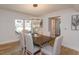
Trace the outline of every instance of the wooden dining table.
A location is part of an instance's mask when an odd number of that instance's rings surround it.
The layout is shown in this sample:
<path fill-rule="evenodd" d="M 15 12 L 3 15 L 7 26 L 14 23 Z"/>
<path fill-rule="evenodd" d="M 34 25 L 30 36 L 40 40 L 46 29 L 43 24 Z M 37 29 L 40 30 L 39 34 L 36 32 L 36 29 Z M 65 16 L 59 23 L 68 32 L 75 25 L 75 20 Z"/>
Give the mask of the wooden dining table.
<path fill-rule="evenodd" d="M 41 47 L 42 45 L 47 43 L 52 40 L 52 37 L 47 36 L 43 35 L 39 35 L 38 37 L 33 37 L 33 40 L 34 44 Z"/>

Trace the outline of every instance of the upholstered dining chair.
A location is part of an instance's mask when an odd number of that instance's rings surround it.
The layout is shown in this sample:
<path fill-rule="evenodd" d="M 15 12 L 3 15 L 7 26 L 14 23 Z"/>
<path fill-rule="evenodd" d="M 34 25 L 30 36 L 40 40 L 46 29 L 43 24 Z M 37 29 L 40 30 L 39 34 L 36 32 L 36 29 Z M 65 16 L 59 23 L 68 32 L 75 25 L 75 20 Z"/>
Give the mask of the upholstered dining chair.
<path fill-rule="evenodd" d="M 20 42 L 19 49 L 21 49 L 23 55 L 25 52 L 25 46 L 24 37 L 23 30 L 21 33 L 20 32 L 18 37 Z"/>
<path fill-rule="evenodd" d="M 59 55 L 60 54 L 60 50 L 63 38 L 62 36 L 58 36 L 55 40 L 54 45 L 53 47 L 49 45 L 42 47 L 41 50 L 42 53 L 48 55 Z"/>
<path fill-rule="evenodd" d="M 25 33 L 26 45 L 26 49 L 28 54 L 34 55 L 35 53 L 40 51 L 40 47 L 34 45 L 33 42 L 32 34 L 30 33 Z"/>

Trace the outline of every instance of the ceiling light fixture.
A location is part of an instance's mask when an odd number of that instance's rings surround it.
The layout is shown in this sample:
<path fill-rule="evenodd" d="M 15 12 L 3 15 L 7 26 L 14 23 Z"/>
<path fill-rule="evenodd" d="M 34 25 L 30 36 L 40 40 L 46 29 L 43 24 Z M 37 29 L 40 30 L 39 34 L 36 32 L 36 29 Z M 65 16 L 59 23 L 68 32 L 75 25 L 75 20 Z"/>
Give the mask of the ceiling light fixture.
<path fill-rule="evenodd" d="M 33 7 L 38 7 L 38 4 L 33 4 Z"/>

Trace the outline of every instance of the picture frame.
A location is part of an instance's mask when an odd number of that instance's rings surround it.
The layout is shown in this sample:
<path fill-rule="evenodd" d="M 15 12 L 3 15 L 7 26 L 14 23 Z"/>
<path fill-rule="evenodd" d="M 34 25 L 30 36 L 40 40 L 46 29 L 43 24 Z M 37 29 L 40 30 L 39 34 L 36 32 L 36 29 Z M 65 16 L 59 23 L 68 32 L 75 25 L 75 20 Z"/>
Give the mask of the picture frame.
<path fill-rule="evenodd" d="M 71 30 L 79 30 L 79 15 L 72 15 L 71 18 Z"/>

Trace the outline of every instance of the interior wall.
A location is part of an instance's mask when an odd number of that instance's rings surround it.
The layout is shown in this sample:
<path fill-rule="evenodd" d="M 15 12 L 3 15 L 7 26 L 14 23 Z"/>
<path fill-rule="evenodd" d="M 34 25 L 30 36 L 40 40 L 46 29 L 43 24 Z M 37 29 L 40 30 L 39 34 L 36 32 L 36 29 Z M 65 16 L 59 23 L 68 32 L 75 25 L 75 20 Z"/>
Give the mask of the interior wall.
<path fill-rule="evenodd" d="M 70 9 L 65 9 L 67 10 L 63 10 L 55 12 L 50 13 L 47 15 L 40 17 L 43 18 L 43 23 L 44 21 L 43 26 L 43 33 L 42 34 L 49 36 L 50 36 L 50 32 L 48 26 L 48 21 L 49 19 L 47 18 L 57 16 L 61 16 L 61 25 L 60 23 L 61 31 L 61 36 L 62 34 L 64 38 L 63 39 L 63 44 L 61 44 L 69 48 L 74 49 L 78 51 L 79 51 L 79 31 L 75 31 L 71 30 L 71 16 L 74 15 L 78 14 L 79 16 L 79 12 L 74 11 L 76 10 Z"/>
<path fill-rule="evenodd" d="M 15 32 L 15 19 L 30 19 L 34 17 L 23 14 L 11 11 L 5 10 L 0 9 L 0 45 L 2 42 L 6 42 L 18 40 L 17 36 Z"/>

